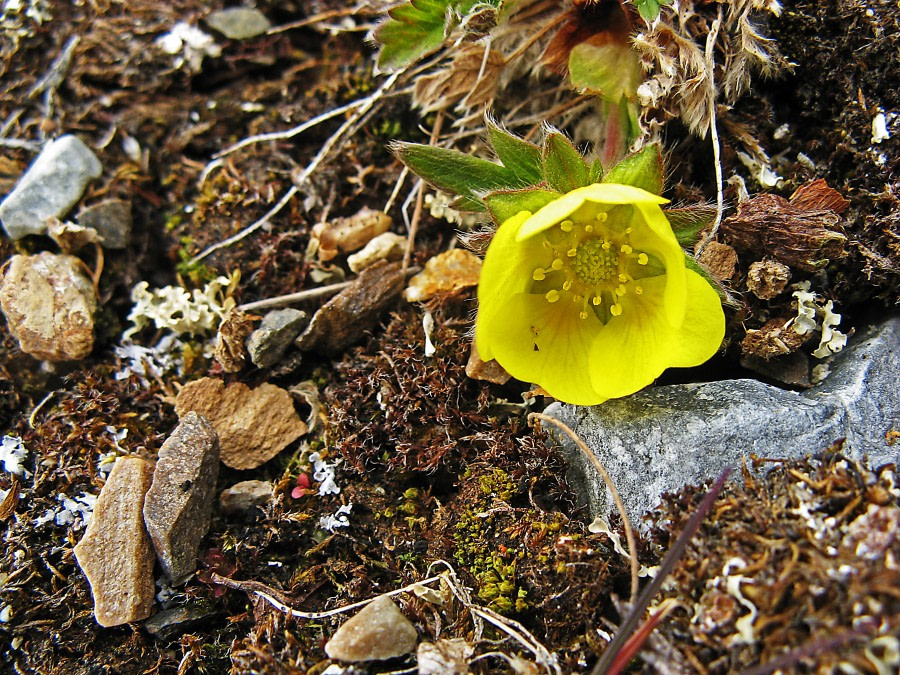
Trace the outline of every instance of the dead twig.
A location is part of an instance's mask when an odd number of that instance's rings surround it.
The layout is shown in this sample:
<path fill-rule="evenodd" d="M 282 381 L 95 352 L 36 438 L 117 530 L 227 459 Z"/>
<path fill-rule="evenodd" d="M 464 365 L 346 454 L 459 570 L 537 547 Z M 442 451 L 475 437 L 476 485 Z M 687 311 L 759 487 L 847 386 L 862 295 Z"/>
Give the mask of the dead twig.
<path fill-rule="evenodd" d="M 401 271 L 405 272 L 408 267 L 421 215 L 424 197 L 424 183 L 419 181 L 416 203 L 408 233 L 407 244 L 402 263 Z M 443 120 L 443 115 L 442 111 L 437 111 L 434 124 L 431 135 L 429 144 L 433 146 L 437 144 Z"/>
<path fill-rule="evenodd" d="M 352 115 L 330 136 L 310 163 L 294 179 L 294 183 L 274 207 L 261 218 L 231 237 L 208 247 L 189 260 L 189 264 L 194 264 L 202 260 L 214 252 L 237 243 L 264 226 L 288 204 L 308 179 L 319 167 L 332 150 L 343 140 L 346 134 L 394 85 L 406 69 L 400 69 L 391 74 L 374 93 L 364 99 L 359 100 Z"/>
<path fill-rule="evenodd" d="M 695 254 L 699 255 L 708 243 L 713 240 L 717 233 L 723 217 L 724 205 L 724 199 L 723 176 L 721 160 L 721 151 L 716 119 L 716 98 L 717 94 L 714 77 L 715 64 L 714 59 L 714 48 L 721 24 L 722 16 L 722 9 L 720 5 L 717 18 L 713 22 L 707 36 L 705 52 L 705 63 L 708 77 L 710 81 L 708 106 L 710 110 L 709 128 L 712 145 L 717 191 L 717 207 L 716 216 L 710 232 L 695 250 Z"/>

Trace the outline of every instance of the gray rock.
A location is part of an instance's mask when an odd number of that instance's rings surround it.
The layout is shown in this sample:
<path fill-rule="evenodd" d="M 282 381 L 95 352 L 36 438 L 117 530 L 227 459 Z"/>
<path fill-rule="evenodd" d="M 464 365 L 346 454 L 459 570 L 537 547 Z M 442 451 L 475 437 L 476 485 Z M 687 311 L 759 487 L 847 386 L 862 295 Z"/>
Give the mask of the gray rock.
<path fill-rule="evenodd" d="M 252 38 L 260 35 L 271 29 L 271 24 L 264 14 L 255 8 L 234 7 L 215 11 L 206 18 L 207 25 L 229 39 L 240 40 Z"/>
<path fill-rule="evenodd" d="M 264 317 L 259 327 L 250 336 L 247 343 L 247 347 L 252 363 L 259 368 L 271 367 L 280 361 L 293 341 L 307 325 L 308 319 L 306 312 L 290 308 L 268 312 Z"/>
<path fill-rule="evenodd" d="M 411 653 L 416 647 L 418 636 L 415 628 L 388 596 L 382 595 L 374 600 L 342 625 L 338 629 L 325 646 L 325 652 L 330 658 L 352 663 L 377 660 L 386 660 Z"/>
<path fill-rule="evenodd" d="M 152 477 L 152 465 L 144 460 L 136 457 L 119 457 L 100 494 L 83 538 L 74 548 L 77 562 L 89 581 L 94 603 L 95 620 L 102 626 L 109 627 L 144 619 L 150 615 L 154 600 L 153 551 L 142 517 L 142 505 Z"/>
<path fill-rule="evenodd" d="M 78 213 L 77 220 L 79 225 L 94 229 L 99 236 L 101 244 L 106 248 L 115 250 L 127 248 L 130 241 L 132 225 L 132 208 L 130 202 L 116 199 L 110 199 L 83 209 Z"/>
<path fill-rule="evenodd" d="M 171 640 L 182 633 L 200 626 L 216 615 L 216 610 L 207 603 L 201 601 L 197 603 L 173 608 L 161 611 L 154 615 L 144 623 L 145 630 L 156 638 L 165 641 Z"/>
<path fill-rule="evenodd" d="M 273 484 L 267 481 L 255 480 L 248 480 L 237 483 L 221 492 L 219 499 L 220 507 L 225 514 L 238 514 L 247 513 L 256 507 L 265 505 L 273 496 Z"/>
<path fill-rule="evenodd" d="M 871 466 L 900 461 L 900 446 L 890 447 L 885 437 L 900 416 L 900 359 L 896 356 L 900 342 L 900 318 L 896 317 L 850 338 L 849 346 L 832 358 L 832 373 L 820 384 L 801 393 L 779 389 L 754 380 L 737 380 L 685 385 L 659 386 L 591 408 L 554 403 L 545 412 L 570 426 L 597 455 L 619 490 L 632 522 L 660 502 L 661 493 L 716 477 L 727 466 L 739 469 L 742 459 L 754 455 L 771 458 L 792 458 L 823 450 L 839 439 L 846 438 L 845 452 L 854 459 L 867 456 Z M 583 454 L 566 438 L 560 439 L 569 461 L 568 480 L 595 517 L 615 510 L 605 485 Z"/>
<path fill-rule="evenodd" d="M 212 505 L 219 464 L 219 441 L 215 430 L 208 420 L 194 412 L 190 412 L 182 417 L 181 422 L 161 448 L 152 484 L 146 496 L 143 509 L 144 520 L 163 570 L 174 583 L 179 583 L 196 570 L 198 548 L 210 525 Z"/>
<path fill-rule="evenodd" d="M 16 338 L 22 351 L 39 359 L 57 362 L 81 359 L 89 355 L 93 347 L 93 315 L 97 308 L 93 283 L 85 276 L 83 263 L 75 256 L 43 252 L 35 256 L 16 255 L 11 258 L 0 283 L 0 303 L 11 333 Z"/>
<path fill-rule="evenodd" d="M 43 234 L 46 230 L 46 219 L 51 217 L 62 218 L 80 199 L 88 183 L 101 175 L 102 167 L 94 153 L 77 136 L 65 135 L 47 144 L 38 157 L 22 177 L 16 186 L 0 204 L 0 220 L 9 237 L 16 240 L 31 234 Z"/>

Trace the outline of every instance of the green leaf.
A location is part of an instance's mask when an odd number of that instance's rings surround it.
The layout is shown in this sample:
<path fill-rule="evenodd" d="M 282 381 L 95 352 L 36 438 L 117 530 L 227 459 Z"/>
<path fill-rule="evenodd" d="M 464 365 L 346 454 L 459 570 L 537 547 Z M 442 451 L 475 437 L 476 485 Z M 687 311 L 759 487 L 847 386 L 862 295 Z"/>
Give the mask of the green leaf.
<path fill-rule="evenodd" d="M 633 0 L 642 18 L 649 22 L 656 20 L 661 10 L 661 6 L 666 6 L 672 4 L 673 0 Z"/>
<path fill-rule="evenodd" d="M 612 167 L 605 176 L 602 182 L 623 184 L 641 188 L 656 195 L 661 195 L 663 187 L 662 174 L 662 159 L 659 145 L 654 143 L 646 146 L 641 150 L 625 157 Z"/>
<path fill-rule="evenodd" d="M 419 144 L 395 142 L 389 147 L 395 156 L 416 174 L 435 187 L 450 193 L 469 199 L 481 210 L 482 195 L 493 190 L 524 187 L 523 182 L 510 169 L 486 160 L 470 156 L 455 150 Z M 471 208 L 473 204 L 469 202 L 464 203 Z"/>
<path fill-rule="evenodd" d="M 544 180 L 553 188 L 563 193 L 591 184 L 590 170 L 585 160 L 568 138 L 558 131 L 549 131 L 544 139 L 542 150 L 542 171 Z"/>
<path fill-rule="evenodd" d="M 729 298 L 726 292 L 715 278 L 689 254 L 685 253 L 685 263 L 686 267 L 700 275 L 716 292 L 719 297 L 724 301 Z"/>
<path fill-rule="evenodd" d="M 689 207 L 667 209 L 663 209 L 664 213 L 669 221 L 680 245 L 684 247 L 693 247 L 700 238 L 700 232 L 714 222 L 717 212 L 716 207 L 703 204 Z"/>
<path fill-rule="evenodd" d="M 534 213 L 547 204 L 559 198 L 560 194 L 555 191 L 539 188 L 510 191 L 498 191 L 487 195 L 484 200 L 494 220 L 500 224 L 524 210 Z"/>
<path fill-rule="evenodd" d="M 451 29 L 471 12 L 479 12 L 488 7 L 498 7 L 502 0 L 409 0 L 409 2 L 396 7 L 388 11 L 388 19 L 376 28 L 372 37 L 381 47 L 377 62 L 378 69 L 389 70 L 405 66 L 438 49 Z"/>
<path fill-rule="evenodd" d="M 510 132 L 499 125 L 490 118 L 487 123 L 489 138 L 495 152 L 504 166 L 509 169 L 526 184 L 538 184 L 542 179 L 542 172 L 541 151 L 538 146 Z"/>
<path fill-rule="evenodd" d="M 638 53 L 626 42 L 620 42 L 613 40 L 601 45 L 596 45 L 589 42 L 583 42 L 572 49 L 568 63 L 572 84 L 579 90 L 596 92 L 611 101 L 617 102 L 623 97 L 634 101 L 637 88 L 643 80 L 643 72 Z"/>

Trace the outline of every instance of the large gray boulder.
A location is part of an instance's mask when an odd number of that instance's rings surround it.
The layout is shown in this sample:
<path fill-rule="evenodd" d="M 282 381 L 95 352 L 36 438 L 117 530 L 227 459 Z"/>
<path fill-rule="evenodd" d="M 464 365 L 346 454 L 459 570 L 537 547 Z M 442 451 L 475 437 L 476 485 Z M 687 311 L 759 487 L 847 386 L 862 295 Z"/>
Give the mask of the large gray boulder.
<path fill-rule="evenodd" d="M 770 458 L 792 458 L 823 450 L 842 437 L 846 439 L 845 452 L 854 459 L 867 458 L 872 467 L 900 460 L 900 445 L 888 445 L 888 435 L 900 416 L 900 360 L 900 318 L 895 317 L 850 338 L 849 346 L 832 358 L 832 373 L 820 384 L 803 392 L 787 391 L 750 379 L 654 387 L 623 399 L 612 400 L 592 408 L 553 403 L 544 412 L 570 426 L 596 454 L 610 474 L 633 522 L 659 502 L 662 493 L 715 478 L 725 467 L 739 468 L 743 459 L 754 455 Z M 569 460 L 568 480 L 595 517 L 615 510 L 606 486 L 583 454 L 565 437 L 558 435 Z"/>

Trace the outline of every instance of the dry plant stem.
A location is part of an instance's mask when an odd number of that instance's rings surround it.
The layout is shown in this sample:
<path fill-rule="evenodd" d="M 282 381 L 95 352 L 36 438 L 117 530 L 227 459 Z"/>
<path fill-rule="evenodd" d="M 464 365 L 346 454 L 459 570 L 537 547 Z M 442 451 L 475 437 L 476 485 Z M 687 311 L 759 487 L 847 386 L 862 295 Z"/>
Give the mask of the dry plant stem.
<path fill-rule="evenodd" d="M 359 15 L 380 15 L 383 11 L 364 6 L 357 6 L 353 7 L 325 12 L 290 23 L 274 27 L 265 32 L 268 36 L 312 25 L 337 18 Z"/>
<path fill-rule="evenodd" d="M 248 312 L 275 307 L 279 307 L 334 294 L 348 287 L 353 282 L 347 281 L 279 296 L 256 301 L 244 304 L 237 307 L 237 309 L 244 312 Z"/>
<path fill-rule="evenodd" d="M 652 581 L 645 587 L 636 602 L 632 603 L 631 611 L 620 626 L 613 640 L 609 643 L 592 671 L 590 675 L 608 675 L 618 653 L 622 650 L 634 631 L 650 603 L 659 592 L 667 578 L 684 553 L 689 543 L 710 511 L 731 472 L 731 468 L 726 468 L 706 495 L 665 557 Z"/>
<path fill-rule="evenodd" d="M 388 213 L 396 200 L 409 173 L 409 168 L 404 165 L 393 190 L 383 210 L 384 213 Z"/>
<path fill-rule="evenodd" d="M 195 264 L 217 250 L 233 245 L 264 226 L 285 207 L 306 181 L 318 168 L 336 145 L 343 140 L 346 134 L 391 88 L 407 69 L 398 70 L 391 74 L 373 94 L 366 98 L 355 102 L 355 110 L 335 132 L 327 140 L 313 159 L 301 173 L 294 179 L 294 183 L 276 205 L 260 219 L 229 238 L 208 247 L 202 252 L 190 259 L 189 264 Z"/>
<path fill-rule="evenodd" d="M 271 588 L 259 582 L 234 580 L 213 572 L 210 576 L 212 582 L 230 588 L 253 594 L 265 600 L 275 608 L 293 617 L 312 620 L 321 619 L 351 611 L 366 606 L 376 598 L 372 598 L 334 609 L 321 612 L 302 612 L 289 607 L 283 600 L 287 599 L 280 591 Z M 429 584 L 442 579 L 442 575 L 436 575 L 395 590 L 382 594 L 391 597 L 403 593 L 412 591 L 415 587 Z M 278 600 L 275 596 L 281 596 L 282 600 Z"/>
<path fill-rule="evenodd" d="M 401 270 L 404 274 L 408 267 L 414 245 L 419 222 L 420 221 L 424 197 L 424 183 L 420 182 L 418 188 L 418 193 L 416 198 L 416 202 L 408 234 L 407 246 L 403 257 Z M 443 120 L 443 115 L 442 111 L 438 111 L 435 116 L 435 120 L 431 135 L 429 144 L 433 146 L 437 144 Z"/>
<path fill-rule="evenodd" d="M 567 19 L 566 14 L 562 13 L 551 21 L 545 25 L 532 36 L 528 40 L 505 59 L 504 65 L 507 65 L 524 54 L 525 52 L 546 34 L 557 27 Z"/>
<path fill-rule="evenodd" d="M 537 419 L 551 423 L 569 436 L 582 452 L 591 462 L 600 474 L 611 493 L 614 501 L 622 519 L 629 550 L 629 555 L 631 571 L 631 602 L 634 602 L 638 592 L 639 584 L 639 567 L 637 559 L 637 552 L 636 543 L 632 527 L 623 502 L 611 478 L 595 454 L 573 430 L 561 421 L 541 413 L 529 413 L 528 420 Z"/>
<path fill-rule="evenodd" d="M 710 121 L 709 126 L 711 142 L 712 142 L 717 191 L 717 208 L 716 217 L 710 232 L 696 249 L 695 253 L 699 255 L 708 243 L 714 239 L 722 221 L 724 206 L 724 195 L 722 167 L 720 153 L 721 153 L 716 118 L 716 90 L 714 76 L 715 63 L 714 58 L 714 47 L 721 24 L 722 10 L 720 5 L 717 18 L 713 22 L 707 36 L 705 55 L 707 74 L 710 80 L 709 95 Z"/>

